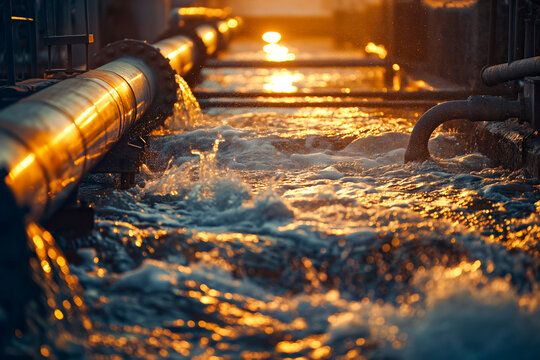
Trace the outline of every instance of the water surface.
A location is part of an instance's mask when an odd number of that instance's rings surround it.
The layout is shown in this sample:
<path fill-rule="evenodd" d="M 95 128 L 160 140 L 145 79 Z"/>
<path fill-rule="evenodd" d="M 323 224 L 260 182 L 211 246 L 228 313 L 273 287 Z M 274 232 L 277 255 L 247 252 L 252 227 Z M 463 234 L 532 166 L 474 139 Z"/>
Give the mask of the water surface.
<path fill-rule="evenodd" d="M 89 352 L 97 358 L 248 359 L 534 359 L 540 357 L 539 261 L 540 183 L 520 171 L 514 172 L 495 167 L 460 134 L 439 129 L 431 143 L 433 160 L 403 165 L 403 157 L 411 129 L 424 109 L 412 108 L 385 108 L 211 109 L 200 115 L 193 101 L 189 106 L 177 106 L 177 112 L 164 129 L 155 132 L 150 144 L 152 154 L 137 181 L 139 186 L 126 191 L 112 190 L 103 176 L 89 176 L 81 192 L 94 205 L 97 213 L 96 233 L 71 245 L 83 261 L 69 267 L 80 281 L 93 328 L 89 332 Z M 381 69 L 253 70 L 205 70 L 206 79 L 199 88 L 282 91 L 311 88 L 383 89 Z M 259 56 L 258 43 L 241 43 L 231 58 L 241 50 Z M 313 47 L 299 45 L 292 50 L 309 57 L 317 55 Z M 340 56 L 328 47 L 325 54 Z M 189 100 L 188 89 L 180 95 Z"/>

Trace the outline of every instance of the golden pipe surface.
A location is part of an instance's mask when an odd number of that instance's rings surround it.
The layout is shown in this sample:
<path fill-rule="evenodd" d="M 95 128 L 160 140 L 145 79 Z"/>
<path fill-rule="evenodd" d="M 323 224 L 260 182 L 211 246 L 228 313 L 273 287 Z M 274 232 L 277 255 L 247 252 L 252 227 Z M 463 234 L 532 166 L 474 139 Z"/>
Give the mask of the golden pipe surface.
<path fill-rule="evenodd" d="M 29 209 L 28 219 L 36 220 L 53 212 L 63 201 L 75 187 L 79 181 L 111 148 L 144 113 L 152 103 L 156 79 L 151 69 L 141 60 L 130 57 L 124 57 L 74 78 L 63 81 L 0 111 L 0 167 L 6 168 L 8 172 L 6 182 L 13 192 L 19 206 Z"/>

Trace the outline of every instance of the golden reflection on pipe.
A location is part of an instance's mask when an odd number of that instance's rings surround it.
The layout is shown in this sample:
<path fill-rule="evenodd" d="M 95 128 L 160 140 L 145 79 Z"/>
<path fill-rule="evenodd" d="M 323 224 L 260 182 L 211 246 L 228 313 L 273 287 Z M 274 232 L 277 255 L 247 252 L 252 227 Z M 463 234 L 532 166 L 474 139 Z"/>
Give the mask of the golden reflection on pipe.
<path fill-rule="evenodd" d="M 208 55 L 213 55 L 216 53 L 218 46 L 218 37 L 216 29 L 209 25 L 202 25 L 196 28 L 196 32 L 201 39 L 205 45 Z"/>
<path fill-rule="evenodd" d="M 197 16 L 215 18 L 224 18 L 230 15 L 230 11 L 226 9 L 222 9 L 202 7 L 182 7 L 172 10 L 176 13 L 181 16 Z"/>
<path fill-rule="evenodd" d="M 31 153 L 19 163 L 10 171 L 8 175 L 11 179 L 15 179 L 22 173 L 36 160 L 36 156 L 35 153 Z"/>
<path fill-rule="evenodd" d="M 141 118 L 153 102 L 155 93 L 160 85 L 153 70 L 142 60 L 134 57 L 122 57 L 93 70 L 50 87 L 0 111 L 0 137 L 2 148 L 0 155 L 0 165 L 9 171 L 6 181 L 13 192 L 19 206 L 30 208 L 28 220 L 36 220 L 51 213 L 68 195 L 83 175 L 101 159 L 135 122 Z M 193 41 L 185 36 L 177 36 L 154 44 L 169 61 L 173 70 L 182 76 L 190 71 L 196 61 Z M 208 55 L 213 55 L 218 47 L 218 34 L 216 29 L 208 25 L 200 25 L 196 30 L 204 44 Z M 235 25 L 236 20 L 231 18 L 223 26 Z"/>
<path fill-rule="evenodd" d="M 177 74 L 182 75 L 188 73 L 192 68 L 194 64 L 194 58 L 195 54 L 193 41 L 185 36 L 178 36 L 157 42 L 154 46 L 158 48 L 163 56 L 169 59 L 171 67 L 175 70 Z"/>
<path fill-rule="evenodd" d="M 13 192 L 19 205 L 30 209 L 29 220 L 36 220 L 43 215 L 51 213 L 65 198 L 78 181 L 91 167 L 95 165 L 135 121 L 139 119 L 152 102 L 156 85 L 152 71 L 140 60 L 132 58 L 121 58 L 95 70 L 57 84 L 0 111 L 0 129 L 2 137 L 11 139 L 2 141 L 0 163 L 10 171 L 6 181 Z"/>

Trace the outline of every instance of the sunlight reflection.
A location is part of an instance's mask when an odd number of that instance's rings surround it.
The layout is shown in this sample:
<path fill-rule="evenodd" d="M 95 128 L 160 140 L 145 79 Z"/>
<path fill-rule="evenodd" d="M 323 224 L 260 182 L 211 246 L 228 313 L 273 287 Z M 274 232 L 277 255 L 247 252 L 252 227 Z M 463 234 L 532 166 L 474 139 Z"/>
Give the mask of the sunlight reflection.
<path fill-rule="evenodd" d="M 266 54 L 266 59 L 269 61 L 281 62 L 284 61 L 290 61 L 295 59 L 295 54 L 289 52 L 289 49 L 285 46 L 280 45 L 276 44 L 266 44 L 263 49 Z"/>
<path fill-rule="evenodd" d="M 266 59 L 269 61 L 281 62 L 284 61 L 290 61 L 295 59 L 295 54 L 291 53 L 287 47 L 277 43 L 282 39 L 282 35 L 280 33 L 271 31 L 263 34 L 262 38 L 267 44 L 263 48 L 263 50 L 266 54 Z"/>
<path fill-rule="evenodd" d="M 266 32 L 262 37 L 265 42 L 272 44 L 276 44 L 281 40 L 282 36 L 279 32 L 275 32 L 271 31 L 272 32 Z"/>
<path fill-rule="evenodd" d="M 294 83 L 303 79 L 303 75 L 297 73 L 293 74 L 286 70 L 283 71 L 283 72 L 275 74 L 271 76 L 267 79 L 267 83 L 263 85 L 264 90 L 269 92 L 290 93 L 298 91 L 297 85 L 296 87 Z"/>
<path fill-rule="evenodd" d="M 365 51 L 366 53 L 375 54 L 380 58 L 382 59 L 386 58 L 387 54 L 387 51 L 383 45 L 377 45 L 373 42 L 369 42 L 365 47 Z"/>

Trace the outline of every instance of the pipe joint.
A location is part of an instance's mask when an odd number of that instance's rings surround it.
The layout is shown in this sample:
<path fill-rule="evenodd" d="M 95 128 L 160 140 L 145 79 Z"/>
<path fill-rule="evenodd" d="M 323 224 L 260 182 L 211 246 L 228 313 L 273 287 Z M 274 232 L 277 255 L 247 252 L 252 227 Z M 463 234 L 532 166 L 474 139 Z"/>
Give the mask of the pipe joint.
<path fill-rule="evenodd" d="M 151 69 L 152 73 L 150 84 L 154 92 L 151 102 L 151 106 L 147 112 L 147 120 L 143 127 L 146 131 L 162 124 L 165 119 L 173 113 L 174 105 L 177 100 L 177 92 L 179 87 L 175 78 L 176 72 L 171 65 L 169 59 L 161 53 L 159 48 L 143 41 L 126 39 L 106 45 L 100 52 L 94 54 L 94 67 L 102 66 L 123 57 L 132 57 L 141 60 Z"/>

